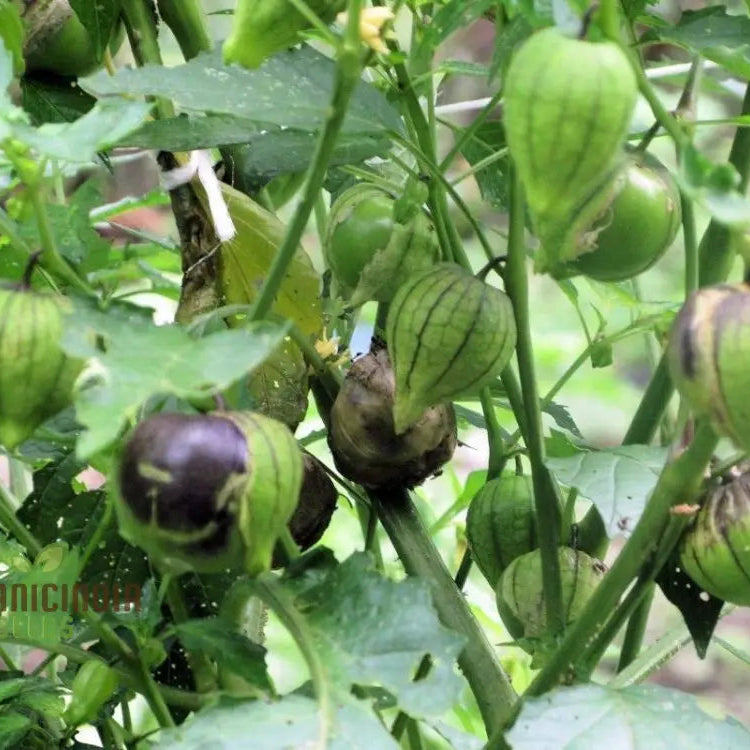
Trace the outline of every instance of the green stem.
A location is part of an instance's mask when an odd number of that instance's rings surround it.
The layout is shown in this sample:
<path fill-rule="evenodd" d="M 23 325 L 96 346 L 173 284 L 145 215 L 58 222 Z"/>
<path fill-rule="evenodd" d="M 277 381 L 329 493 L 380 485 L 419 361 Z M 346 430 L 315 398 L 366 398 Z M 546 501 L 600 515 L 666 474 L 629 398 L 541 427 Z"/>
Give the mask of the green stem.
<path fill-rule="evenodd" d="M 617 43 L 621 42 L 619 11 L 617 0 L 600 0 L 599 7 L 599 24 L 605 36 L 612 41 Z"/>
<path fill-rule="evenodd" d="M 122 14 L 134 58 L 139 66 L 148 64 L 163 65 L 158 39 L 153 6 L 148 0 L 122 0 Z M 168 119 L 174 116 L 174 107 L 170 101 L 161 97 L 154 98 L 159 119 Z"/>
<path fill-rule="evenodd" d="M 279 584 L 277 576 L 271 573 L 264 573 L 248 584 L 253 592 L 262 599 L 277 616 L 295 641 L 307 664 L 314 691 L 320 708 L 320 726 L 319 747 L 325 748 L 332 733 L 333 713 L 333 702 L 329 690 L 325 667 L 316 646 L 315 640 L 288 595 Z"/>
<path fill-rule="evenodd" d="M 480 400 L 485 421 L 486 427 L 489 451 L 487 474 L 487 480 L 491 480 L 500 476 L 506 462 L 506 458 L 504 454 L 504 444 L 499 423 L 489 387 L 484 387 L 480 393 Z"/>
<path fill-rule="evenodd" d="M 203 12 L 198 0 L 156 0 L 160 16 L 173 33 L 186 60 L 192 59 L 201 52 L 211 50 L 213 44 L 205 23 Z"/>
<path fill-rule="evenodd" d="M 691 445 L 678 459 L 664 468 L 642 515 L 627 542 L 577 620 L 568 630 L 556 651 L 528 689 L 527 695 L 539 695 L 556 686 L 562 676 L 596 636 L 643 564 L 654 553 L 670 517 L 670 508 L 675 501 L 684 502 L 698 494 L 703 478 L 703 473 L 719 440 L 709 425 L 701 424 Z"/>
<path fill-rule="evenodd" d="M 431 585 L 434 603 L 441 621 L 447 626 L 466 637 L 466 644 L 459 658 L 459 664 L 474 694 L 489 736 L 499 730 L 514 714 L 517 697 L 492 648 L 436 550 L 406 490 L 398 490 L 390 494 L 374 492 L 370 494 L 380 519 L 408 574 L 422 578 Z"/>
<path fill-rule="evenodd" d="M 213 691 L 217 688 L 216 674 L 210 659 L 203 653 L 185 649 L 186 658 L 194 680 L 196 690 L 201 693 Z M 177 624 L 187 622 L 190 617 L 178 579 L 171 576 L 166 588 L 166 601 L 172 616 L 173 621 Z"/>
<path fill-rule="evenodd" d="M 562 632 L 565 626 L 565 619 L 561 586 L 558 550 L 560 538 L 561 508 L 554 481 L 544 463 L 545 459 L 541 414 L 537 389 L 531 335 L 528 285 L 524 236 L 525 209 L 522 186 L 514 169 L 511 181 L 508 252 L 506 271 L 506 290 L 513 304 L 517 331 L 516 350 L 526 422 L 526 441 L 532 473 L 539 544 L 542 560 L 543 588 L 548 630 L 556 634 Z"/>
<path fill-rule="evenodd" d="M 15 510 L 17 503 L 1 480 L 0 483 L 0 526 L 13 536 L 24 546 L 31 557 L 35 557 L 41 550 L 42 546 L 34 536 L 18 518 Z"/>
<path fill-rule="evenodd" d="M 617 671 L 620 672 L 635 660 L 640 652 L 655 591 L 655 583 L 650 583 L 643 593 L 642 598 L 634 612 L 629 618 L 618 662 Z"/>
<path fill-rule="evenodd" d="M 682 213 L 682 222 L 685 251 L 685 297 L 698 288 L 699 284 L 699 259 L 698 246 L 696 234 L 694 210 L 692 201 L 680 190 L 680 197 Z"/>
<path fill-rule="evenodd" d="M 349 19 L 345 38 L 339 48 L 333 94 L 329 110 L 329 114 L 317 143 L 307 177 L 305 189 L 296 209 L 283 241 L 277 251 L 264 283 L 253 306 L 251 320 L 262 320 L 269 311 L 299 244 L 300 240 L 317 200 L 324 181 L 329 161 L 344 119 L 349 101 L 360 77 L 360 63 L 358 23 L 361 0 L 351 0 L 348 11 Z"/>
<path fill-rule="evenodd" d="M 719 223 L 716 219 L 712 219 L 703 235 L 699 248 L 699 274 L 701 286 L 718 283 L 726 279 L 731 269 L 734 257 L 730 240 L 730 231 L 728 227 Z M 728 159 L 730 164 L 736 168 L 740 176 L 738 191 L 744 195 L 747 191 L 750 172 L 750 127 L 737 127 Z M 750 115 L 750 84 L 747 85 L 740 115 Z"/>
<path fill-rule="evenodd" d="M 501 374 L 501 380 L 510 404 L 518 426 L 517 431 L 523 438 L 526 443 L 528 440 L 528 430 L 526 424 L 526 418 L 521 388 L 515 373 L 509 364 Z M 517 439 L 517 433 L 515 439 L 508 442 L 512 445 Z"/>
<path fill-rule="evenodd" d="M 95 291 L 84 279 L 80 277 L 60 254 L 56 244 L 50 223 L 44 198 L 44 182 L 35 180 L 33 184 L 27 185 L 31 198 L 31 202 L 36 218 L 42 252 L 40 259 L 40 265 L 52 275 L 70 284 L 72 288 L 88 296 L 95 296 Z"/>

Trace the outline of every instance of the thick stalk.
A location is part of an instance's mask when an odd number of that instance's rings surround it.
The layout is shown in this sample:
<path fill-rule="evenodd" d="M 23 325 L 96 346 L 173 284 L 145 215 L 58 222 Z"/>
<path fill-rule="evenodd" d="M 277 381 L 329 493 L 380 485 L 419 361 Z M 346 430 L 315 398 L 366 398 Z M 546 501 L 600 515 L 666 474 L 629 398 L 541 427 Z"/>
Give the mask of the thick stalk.
<path fill-rule="evenodd" d="M 173 33 L 186 60 L 190 60 L 201 52 L 210 50 L 213 45 L 205 24 L 203 11 L 198 0 L 156 0 L 160 16 Z"/>
<path fill-rule="evenodd" d="M 360 78 L 360 62 L 358 22 L 362 0 L 352 0 L 348 7 L 349 21 L 345 38 L 338 51 L 334 90 L 327 119 L 317 144 L 307 176 L 306 185 L 301 199 L 296 209 L 283 241 L 276 254 L 265 281 L 254 304 L 251 319 L 260 321 L 267 315 L 279 289 L 319 195 L 327 170 L 329 161 L 345 116 L 349 100 Z"/>
<path fill-rule="evenodd" d="M 544 597 L 549 633 L 560 633 L 566 627 L 562 597 L 558 551 L 560 540 L 561 513 L 559 500 L 554 481 L 544 463 L 545 456 L 541 415 L 538 396 L 531 338 L 529 300 L 524 237 L 525 206 L 519 178 L 513 169 L 509 226 L 508 255 L 505 277 L 507 292 L 513 304 L 517 331 L 516 350 L 526 424 L 526 443 L 531 465 L 539 545 L 541 551 Z"/>
<path fill-rule="evenodd" d="M 490 480 L 499 477 L 504 467 L 506 460 L 504 454 L 504 445 L 500 428 L 495 409 L 490 392 L 489 387 L 484 387 L 480 393 L 480 399 L 486 426 L 489 453 L 487 473 L 487 479 Z"/>
<path fill-rule="evenodd" d="M 641 649 L 652 602 L 655 594 L 655 583 L 650 582 L 643 593 L 643 597 L 628 621 L 616 671 L 620 672 L 636 659 Z"/>
<path fill-rule="evenodd" d="M 638 573 L 644 563 L 655 551 L 670 518 L 670 508 L 674 503 L 687 502 L 698 494 L 703 478 L 703 473 L 719 440 L 708 424 L 701 424 L 691 445 L 678 459 L 664 468 L 642 515 L 627 542 L 577 620 L 567 631 L 558 649 L 532 683 L 527 692 L 528 695 L 539 695 L 556 686 L 563 675 L 601 629 L 621 597 Z"/>
<path fill-rule="evenodd" d="M 517 697 L 492 648 L 436 550 L 405 489 L 391 493 L 371 493 L 371 497 L 382 523 L 408 574 L 422 578 L 431 585 L 434 603 L 442 623 L 466 637 L 466 643 L 458 662 L 476 698 L 489 737 L 513 717 Z"/>

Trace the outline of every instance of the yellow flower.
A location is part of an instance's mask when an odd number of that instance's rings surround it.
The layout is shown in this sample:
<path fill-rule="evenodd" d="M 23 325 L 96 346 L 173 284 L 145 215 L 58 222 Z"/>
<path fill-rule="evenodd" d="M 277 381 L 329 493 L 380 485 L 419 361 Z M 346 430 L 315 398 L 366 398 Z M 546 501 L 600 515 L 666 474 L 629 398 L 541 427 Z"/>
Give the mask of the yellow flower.
<path fill-rule="evenodd" d="M 383 40 L 391 33 L 383 34 L 382 29 L 384 25 L 394 19 L 393 11 L 389 8 L 382 6 L 369 7 L 362 10 L 360 16 L 359 31 L 361 40 L 378 53 L 387 54 L 389 49 Z M 342 25 L 346 25 L 348 20 L 348 14 L 344 12 L 337 15 L 337 22 Z"/>

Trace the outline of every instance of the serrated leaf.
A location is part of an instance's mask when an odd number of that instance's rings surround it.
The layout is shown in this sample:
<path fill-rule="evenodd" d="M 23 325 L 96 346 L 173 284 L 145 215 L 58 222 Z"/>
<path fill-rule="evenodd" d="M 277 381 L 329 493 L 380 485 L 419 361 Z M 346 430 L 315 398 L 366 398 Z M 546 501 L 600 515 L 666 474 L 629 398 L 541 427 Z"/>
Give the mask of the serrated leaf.
<path fill-rule="evenodd" d="M 62 347 L 71 355 L 89 359 L 88 369 L 81 376 L 85 385 L 78 391 L 75 401 L 77 418 L 86 429 L 76 446 L 80 457 L 87 456 L 105 447 L 115 438 L 128 419 L 134 419 L 140 406 L 150 397 L 159 394 L 189 399 L 205 397 L 223 390 L 262 363 L 281 342 L 286 332 L 286 324 L 262 322 L 242 329 L 221 331 L 201 339 L 194 339 L 182 328 L 174 325 L 161 327 L 134 318 L 123 320 L 80 306 L 74 316 L 68 317 Z M 97 335 L 104 338 L 106 351 L 98 352 L 90 343 Z"/>
<path fill-rule="evenodd" d="M 136 69 L 119 69 L 112 77 L 104 72 L 79 80 L 80 87 L 98 97 L 118 94 L 160 96 L 173 100 L 177 106 L 187 111 L 223 113 L 245 118 L 258 123 L 315 131 L 324 124 L 330 104 L 335 73 L 335 62 L 308 46 L 273 55 L 259 69 L 249 70 L 238 65 L 227 66 L 222 63 L 221 48 L 200 55 L 185 64 L 167 68 L 161 66 L 149 65 Z M 352 97 L 341 133 L 382 133 L 386 131 L 402 131 L 401 121 L 397 112 L 380 91 L 370 84 L 361 81 Z"/>
<path fill-rule="evenodd" d="M 561 404 L 555 402 L 551 402 L 542 406 L 542 411 L 551 416 L 559 427 L 570 432 L 580 438 L 582 438 L 580 431 L 576 424 L 567 407 Z"/>
<path fill-rule="evenodd" d="M 629 445 L 593 451 L 586 450 L 569 457 L 547 458 L 546 465 L 562 485 L 576 488 L 581 496 L 593 502 L 603 519 L 607 533 L 611 537 L 630 531 L 639 519 L 648 498 L 666 461 L 668 450 L 664 448 L 641 445 Z"/>
<path fill-rule="evenodd" d="M 711 717 L 700 709 L 694 697 L 676 690 L 654 685 L 638 685 L 617 690 L 593 684 L 555 690 L 543 696 L 526 700 L 513 727 L 506 735 L 506 741 L 513 750 L 582 750 L 586 748 L 616 748 L 622 750 L 702 750 L 707 747 L 720 748 L 750 748 L 750 734 L 739 722 L 730 718 L 719 720 Z"/>
<path fill-rule="evenodd" d="M 225 304 L 248 304 L 254 301 L 273 261 L 286 232 L 284 225 L 272 214 L 264 209 L 245 195 L 227 185 L 222 185 L 222 191 L 237 231 L 236 237 L 222 245 L 221 256 L 221 278 Z M 320 279 L 307 254 L 300 247 L 290 263 L 273 307 L 273 312 L 290 319 L 306 334 L 319 335 L 322 330 L 322 315 L 320 301 Z"/>
<path fill-rule="evenodd" d="M 720 5 L 699 10 L 685 10 L 677 24 L 667 25 L 650 31 L 643 37 L 643 41 L 652 42 L 659 40 L 675 43 L 720 65 L 728 72 L 745 79 L 750 79 L 750 18 L 741 14 L 729 14 L 725 6 Z"/>
<path fill-rule="evenodd" d="M 205 618 L 181 623 L 174 626 L 175 631 L 183 644 L 188 650 L 195 650 L 205 653 L 216 661 L 221 666 L 243 678 L 262 693 L 272 693 L 273 689 L 267 672 L 265 660 L 266 649 L 250 640 L 234 629 L 233 623 L 217 618 Z"/>
<path fill-rule="evenodd" d="M 336 703 L 329 739 L 324 745 L 320 744 L 321 720 L 319 707 L 315 700 L 304 696 L 291 694 L 275 702 L 256 701 L 252 702 L 241 702 L 225 699 L 218 705 L 200 712 L 182 726 L 162 732 L 157 747 L 161 750 L 234 750 L 247 746 L 248 738 L 252 737 L 252 750 L 278 750 L 282 748 L 310 748 L 324 746 L 330 750 L 397 750 L 398 745 L 364 704 L 348 697 Z"/>
<path fill-rule="evenodd" d="M 346 695 L 353 686 L 378 686 L 392 694 L 401 708 L 414 717 L 439 716 L 453 705 L 461 689 L 461 681 L 455 671 L 454 664 L 462 645 L 462 638 L 441 625 L 433 608 L 429 588 L 423 581 L 408 579 L 397 583 L 384 578 L 375 571 L 370 555 L 356 553 L 339 565 L 330 565 L 322 570 L 314 568 L 285 579 L 285 585 L 293 596 L 295 606 L 312 633 L 328 679 L 338 695 Z M 426 654 L 431 655 L 432 667 L 425 679 L 413 682 L 412 675 Z"/>

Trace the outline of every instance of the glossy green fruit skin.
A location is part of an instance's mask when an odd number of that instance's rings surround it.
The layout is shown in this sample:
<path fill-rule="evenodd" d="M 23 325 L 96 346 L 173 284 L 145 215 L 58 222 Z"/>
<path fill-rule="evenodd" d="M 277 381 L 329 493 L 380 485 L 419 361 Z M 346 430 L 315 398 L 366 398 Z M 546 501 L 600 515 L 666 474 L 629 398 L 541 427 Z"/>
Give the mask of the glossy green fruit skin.
<path fill-rule="evenodd" d="M 504 122 L 507 142 L 524 188 L 535 231 L 543 246 L 536 265 L 543 270 L 553 269 L 576 256 L 582 234 L 608 202 L 637 95 L 636 80 L 627 56 L 612 42 L 589 42 L 564 36 L 554 27 L 533 33 L 513 56 L 505 79 Z"/>
<path fill-rule="evenodd" d="M 105 663 L 97 659 L 91 659 L 80 666 L 73 680 L 72 686 L 72 699 L 65 711 L 64 716 L 66 723 L 72 727 L 87 723 L 95 719 L 103 705 L 109 700 L 117 689 L 119 684 L 119 678 L 117 672 Z"/>
<path fill-rule="evenodd" d="M 680 393 L 697 413 L 707 415 L 717 433 L 730 437 L 739 448 L 750 452 L 750 369 L 747 365 L 750 354 L 750 288 L 745 284 L 720 284 L 695 290 L 687 299 L 673 323 L 668 346 L 668 360 L 672 379 Z"/>
<path fill-rule="evenodd" d="M 537 545 L 536 526 L 534 512 L 533 490 L 530 477 L 523 475 L 506 474 L 500 478 L 488 481 L 472 500 L 467 513 L 466 531 L 473 558 L 487 580 L 494 589 L 503 571 L 514 559 L 535 549 Z"/>
<path fill-rule="evenodd" d="M 694 523 L 684 537 L 680 549 L 680 558 L 684 571 L 704 590 L 716 597 L 730 603 L 742 606 L 750 606 L 750 474 L 746 473 L 710 492 L 702 506 Z"/>
<path fill-rule="evenodd" d="M 397 434 L 401 434 L 429 407 L 476 391 L 496 378 L 510 361 L 516 342 L 516 327 L 512 305 L 507 295 L 453 264 L 439 264 L 430 270 L 411 277 L 399 288 L 391 303 L 386 324 L 388 348 L 395 375 L 394 421 Z"/>
<path fill-rule="evenodd" d="M 57 2 L 61 9 L 59 13 L 54 13 L 47 17 L 37 14 L 32 4 L 26 12 L 24 17 L 30 28 L 24 50 L 27 72 L 44 71 L 67 77 L 81 77 L 91 74 L 102 67 L 103 60 L 97 57 L 95 44 L 90 37 L 86 29 L 67 3 Z M 111 54 L 116 54 L 123 42 L 125 31 L 122 23 L 118 23 L 113 32 L 108 46 Z M 39 0 L 36 5 L 44 4 Z"/>
<path fill-rule="evenodd" d="M 517 639 L 537 639 L 547 636 L 546 610 L 543 592 L 541 550 L 535 550 L 513 560 L 503 573 L 496 587 L 496 601 L 499 613 L 510 634 Z M 601 563 L 582 552 L 566 547 L 559 547 L 558 554 L 561 575 L 562 595 L 566 626 L 575 621 L 603 577 L 605 569 Z"/>
<path fill-rule="evenodd" d="M 347 211 L 345 217 L 338 221 L 333 209 L 331 219 L 332 231 L 325 248 L 326 258 L 331 269 L 337 279 L 345 289 L 354 290 L 365 267 L 377 251 L 384 250 L 389 241 L 394 228 L 393 209 L 393 199 L 379 191 L 367 193 Z"/>
<path fill-rule="evenodd" d="M 0 443 L 8 450 L 12 450 L 31 435 L 40 424 L 71 404 L 74 383 L 83 366 L 82 361 L 67 357 L 59 345 L 63 332 L 63 318 L 68 308 L 65 298 L 19 289 L 0 289 Z"/>
<path fill-rule="evenodd" d="M 140 423 L 125 445 L 112 487 L 121 535 L 133 544 L 141 547 L 165 569 L 178 573 L 192 571 L 212 573 L 229 569 L 242 569 L 252 575 L 269 569 L 274 546 L 292 516 L 299 498 L 303 468 L 302 456 L 289 429 L 279 421 L 251 412 L 224 412 L 207 415 L 157 414 Z"/>
<path fill-rule="evenodd" d="M 679 189 L 670 172 L 655 158 L 647 154 L 639 158 L 630 158 L 618 178 L 617 194 L 590 230 L 587 241 L 594 249 L 582 253 L 569 264 L 567 271 L 573 274 L 582 274 L 599 281 L 620 281 L 634 277 L 647 270 L 657 262 L 671 245 L 681 224 L 681 207 Z M 600 230 L 594 227 L 605 227 Z"/>

